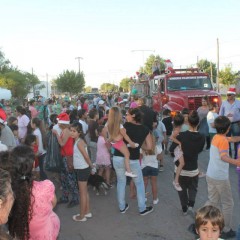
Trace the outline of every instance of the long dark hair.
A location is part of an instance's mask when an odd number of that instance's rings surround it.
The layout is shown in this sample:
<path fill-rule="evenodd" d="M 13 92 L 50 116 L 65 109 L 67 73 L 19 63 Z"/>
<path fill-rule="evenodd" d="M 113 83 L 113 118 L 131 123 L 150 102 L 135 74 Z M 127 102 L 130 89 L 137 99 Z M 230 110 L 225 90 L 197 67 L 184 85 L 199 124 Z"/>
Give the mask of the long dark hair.
<path fill-rule="evenodd" d="M 82 124 L 78 122 L 74 122 L 74 123 L 70 125 L 70 128 L 72 128 L 76 129 L 77 132 L 81 134 L 79 136 L 83 141 L 84 139 L 85 144 L 86 143 L 82 127 Z"/>
<path fill-rule="evenodd" d="M 10 166 L 9 171 L 11 175 L 12 181 L 12 188 L 16 198 L 12 210 L 12 214 L 9 218 L 9 231 L 12 236 L 20 240 L 26 240 L 30 238 L 29 227 L 30 220 L 32 219 L 34 198 L 32 194 L 33 178 L 32 174 L 32 170 L 34 159 L 34 154 L 33 150 L 29 147 L 24 145 L 21 145 L 16 147 L 10 152 L 9 159 Z"/>

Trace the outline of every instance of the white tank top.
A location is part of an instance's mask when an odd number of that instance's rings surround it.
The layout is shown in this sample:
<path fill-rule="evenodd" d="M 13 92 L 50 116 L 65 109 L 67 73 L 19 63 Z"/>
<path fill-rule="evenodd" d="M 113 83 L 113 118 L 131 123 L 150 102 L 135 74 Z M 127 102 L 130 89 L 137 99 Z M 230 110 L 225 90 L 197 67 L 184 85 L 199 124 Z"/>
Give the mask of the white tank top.
<path fill-rule="evenodd" d="M 73 161 L 74 169 L 84 169 L 89 167 L 88 163 L 87 163 L 82 154 L 78 148 L 78 146 L 77 146 L 80 140 L 79 138 L 75 143 L 74 145 L 73 154 Z M 87 146 L 85 146 L 85 149 L 87 153 Z M 83 140 L 82 139 L 81 144 L 84 144 Z"/>

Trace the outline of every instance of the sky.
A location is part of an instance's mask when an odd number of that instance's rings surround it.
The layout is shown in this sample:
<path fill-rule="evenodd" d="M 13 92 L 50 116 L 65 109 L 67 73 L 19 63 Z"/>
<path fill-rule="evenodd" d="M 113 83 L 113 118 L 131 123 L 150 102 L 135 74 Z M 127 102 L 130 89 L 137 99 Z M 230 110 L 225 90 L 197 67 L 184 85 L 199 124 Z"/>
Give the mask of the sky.
<path fill-rule="evenodd" d="M 81 57 L 80 64 L 80 70 L 84 72 L 86 82 L 85 86 L 98 87 L 103 83 L 109 83 L 118 84 L 124 77 L 133 77 L 146 60 L 150 54 L 160 55 L 163 59 L 170 59 L 175 67 L 184 67 L 195 64 L 198 59 L 205 59 L 217 63 L 217 39 L 219 39 L 219 57 L 220 69 L 224 68 L 227 64 L 231 64 L 234 71 L 240 70 L 240 32 L 238 26 L 240 22 L 240 0 L 173 0 L 169 1 L 155 0 L 43 0 L 0 0 L 0 48 L 12 65 L 23 71 L 34 72 L 43 82 L 48 74 L 49 82 L 65 70 L 79 71 L 79 63 L 76 57 Z"/>

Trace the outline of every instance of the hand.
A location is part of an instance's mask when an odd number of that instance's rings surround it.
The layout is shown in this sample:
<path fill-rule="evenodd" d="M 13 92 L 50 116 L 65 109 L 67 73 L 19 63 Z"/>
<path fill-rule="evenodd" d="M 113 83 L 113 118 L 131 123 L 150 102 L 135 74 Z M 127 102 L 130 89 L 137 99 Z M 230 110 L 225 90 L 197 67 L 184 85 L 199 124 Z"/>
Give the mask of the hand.
<path fill-rule="evenodd" d="M 240 159 L 239 157 L 236 161 L 236 164 L 239 168 L 240 166 Z"/>

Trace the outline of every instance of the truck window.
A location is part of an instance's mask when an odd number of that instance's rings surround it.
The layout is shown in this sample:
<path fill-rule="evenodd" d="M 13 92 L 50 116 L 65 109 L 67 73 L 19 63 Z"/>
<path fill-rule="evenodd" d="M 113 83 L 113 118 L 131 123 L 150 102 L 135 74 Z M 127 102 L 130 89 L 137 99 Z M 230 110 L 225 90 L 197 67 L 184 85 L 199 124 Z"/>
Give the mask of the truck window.
<path fill-rule="evenodd" d="M 211 81 L 208 77 L 204 76 L 199 76 L 193 77 L 195 76 L 191 76 L 187 77 L 173 77 L 168 79 L 167 84 L 167 89 L 170 91 L 189 90 L 199 89 L 204 90 L 210 90 L 212 89 L 212 85 Z"/>

